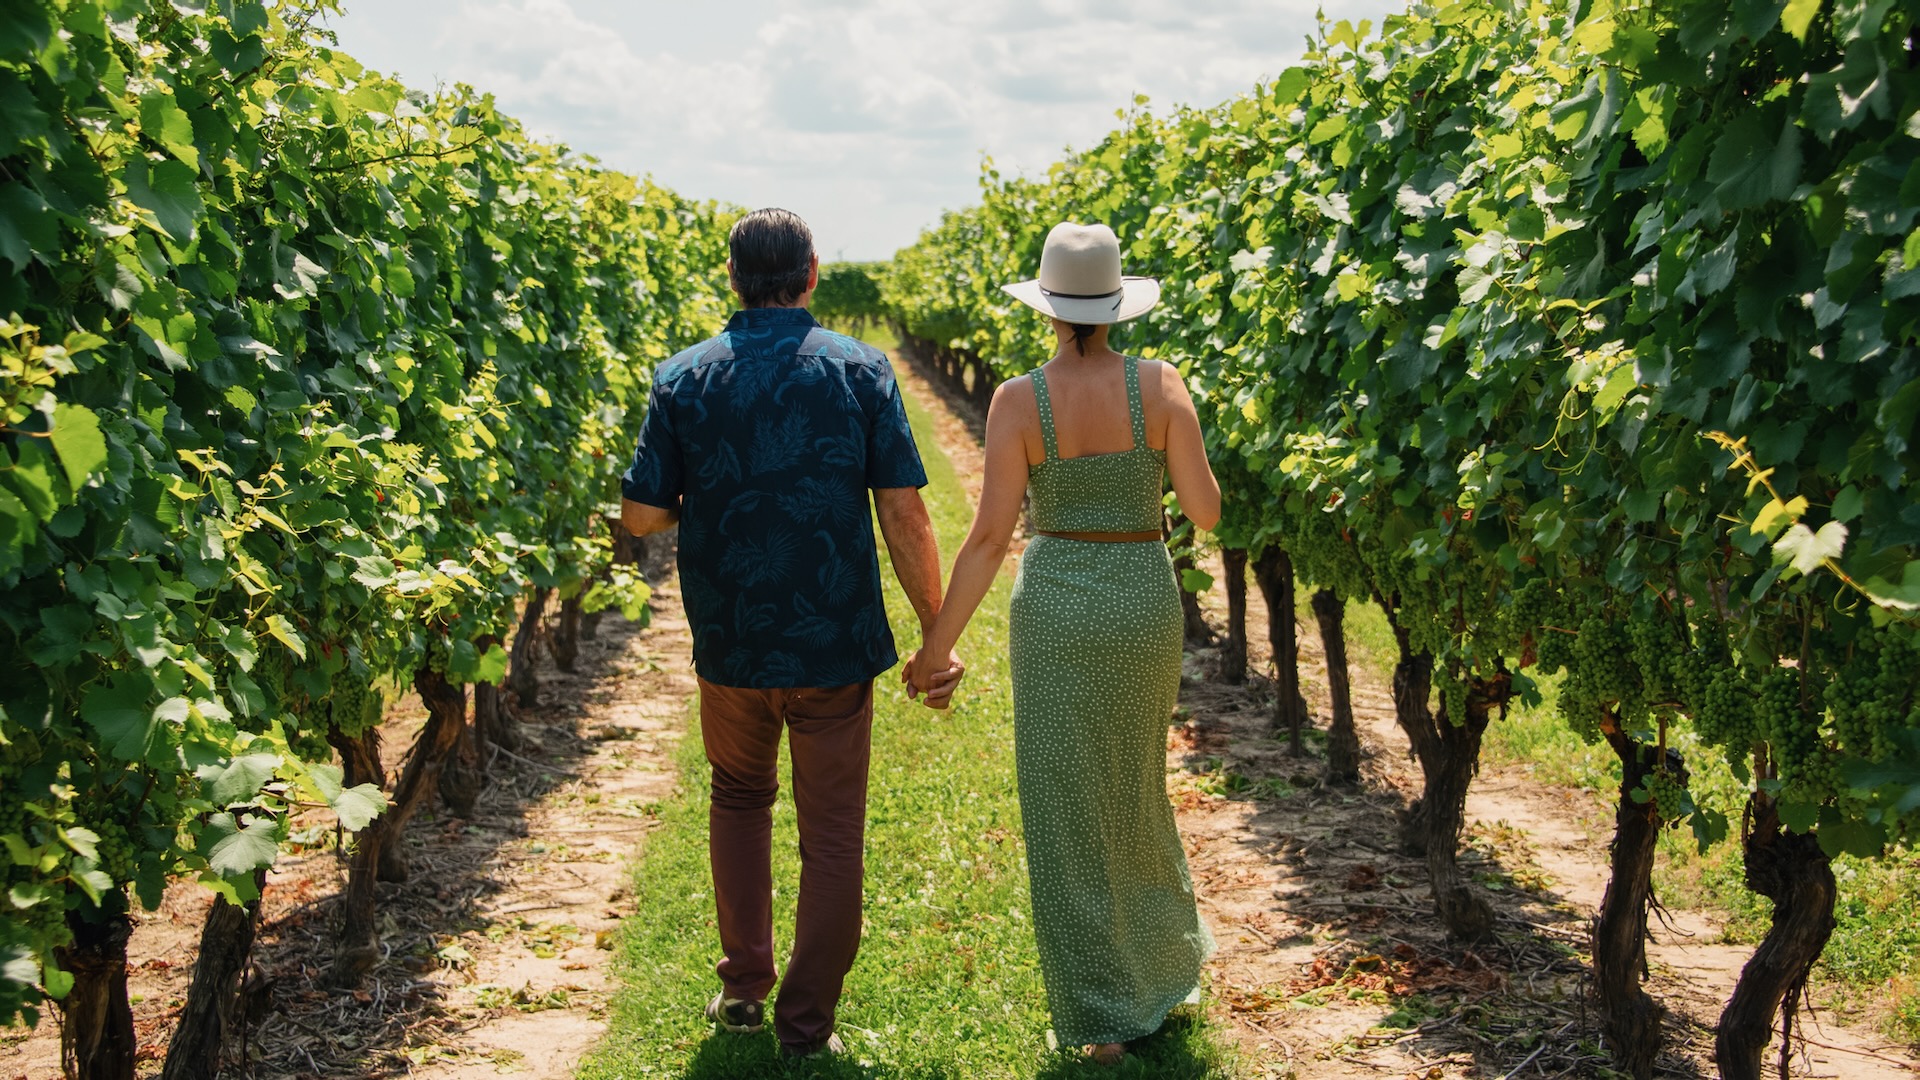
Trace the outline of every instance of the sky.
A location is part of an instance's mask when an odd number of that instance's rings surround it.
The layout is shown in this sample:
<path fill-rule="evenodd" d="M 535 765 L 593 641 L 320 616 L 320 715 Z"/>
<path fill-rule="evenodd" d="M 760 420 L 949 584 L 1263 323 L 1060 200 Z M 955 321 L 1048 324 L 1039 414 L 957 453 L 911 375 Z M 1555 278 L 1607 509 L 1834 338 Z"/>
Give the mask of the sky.
<path fill-rule="evenodd" d="M 345 52 L 422 90 L 464 82 L 490 94 L 532 132 L 689 195 L 753 207 L 781 205 L 808 219 L 823 259 L 885 259 L 938 220 L 941 212 L 975 203 L 983 155 L 1005 174 L 1039 174 L 1070 147 L 1091 145 L 1119 124 L 1116 115 L 1144 93 L 1155 110 L 1217 103 L 1275 75 L 1301 54 L 1319 8 L 1329 20 L 1374 20 L 1405 7 L 1404 0 L 973 0 L 957 4 L 895 0 L 347 0 L 345 13 L 331 22 Z"/>

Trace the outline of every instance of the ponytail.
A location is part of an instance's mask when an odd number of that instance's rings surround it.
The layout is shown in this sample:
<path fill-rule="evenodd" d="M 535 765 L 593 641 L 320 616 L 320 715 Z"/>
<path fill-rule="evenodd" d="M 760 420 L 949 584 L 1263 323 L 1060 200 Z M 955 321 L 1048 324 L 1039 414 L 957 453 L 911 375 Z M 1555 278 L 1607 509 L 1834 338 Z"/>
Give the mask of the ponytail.
<path fill-rule="evenodd" d="M 1074 345 L 1078 353 L 1083 356 L 1086 354 L 1086 343 L 1098 331 L 1098 327 L 1094 325 L 1076 324 L 1070 324 Z"/>

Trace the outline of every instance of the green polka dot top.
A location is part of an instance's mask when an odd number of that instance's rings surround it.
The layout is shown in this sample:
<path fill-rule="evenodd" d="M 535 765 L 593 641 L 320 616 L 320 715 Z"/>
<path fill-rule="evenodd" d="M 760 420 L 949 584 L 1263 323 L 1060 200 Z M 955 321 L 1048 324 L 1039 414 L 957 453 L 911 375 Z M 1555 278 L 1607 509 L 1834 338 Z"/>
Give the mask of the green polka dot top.
<path fill-rule="evenodd" d="M 1052 411 L 1043 370 L 1030 373 L 1039 413 L 1046 456 L 1043 462 L 1029 466 L 1029 482 L 1033 527 L 1040 532 L 1140 532 L 1162 529 L 1162 496 L 1167 454 L 1147 445 L 1137 358 L 1128 356 L 1124 366 L 1134 445 L 1128 450 L 1063 459 L 1059 456 Z"/>

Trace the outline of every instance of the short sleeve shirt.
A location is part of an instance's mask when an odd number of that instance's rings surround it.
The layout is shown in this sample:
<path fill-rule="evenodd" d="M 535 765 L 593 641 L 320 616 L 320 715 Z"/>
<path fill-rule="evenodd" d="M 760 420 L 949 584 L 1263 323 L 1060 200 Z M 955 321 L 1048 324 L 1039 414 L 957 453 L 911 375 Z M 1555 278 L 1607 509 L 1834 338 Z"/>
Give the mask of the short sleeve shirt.
<path fill-rule="evenodd" d="M 658 368 L 636 454 L 621 483 L 625 499 L 679 511 L 678 557 L 681 591 L 692 633 L 696 672 L 711 683 L 744 688 L 835 687 L 872 679 L 899 661 L 884 605 L 868 490 L 921 486 L 927 481 L 888 358 L 854 338 L 825 330 L 803 309 L 768 308 L 738 311 L 720 335 L 684 351 Z"/>

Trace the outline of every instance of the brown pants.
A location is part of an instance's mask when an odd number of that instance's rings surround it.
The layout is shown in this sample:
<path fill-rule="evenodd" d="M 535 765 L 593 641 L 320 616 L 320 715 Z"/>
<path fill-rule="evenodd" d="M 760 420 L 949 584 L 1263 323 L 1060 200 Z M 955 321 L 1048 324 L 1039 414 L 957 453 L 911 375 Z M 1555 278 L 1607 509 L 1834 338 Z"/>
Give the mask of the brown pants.
<path fill-rule="evenodd" d="M 833 1034 L 835 1011 L 845 977 L 858 951 L 862 922 L 863 845 L 873 699 L 872 681 L 844 687 L 759 690 L 719 686 L 702 679 L 700 685 L 701 726 L 706 755 L 711 766 L 710 854 L 723 958 L 717 967 L 727 997 L 763 1001 L 776 981 L 771 904 L 772 807 L 777 793 L 777 760 L 782 727 L 788 729 L 802 868 L 793 948 L 774 1008 L 775 1032 L 783 1045 L 796 1050 L 812 1050 Z"/>

